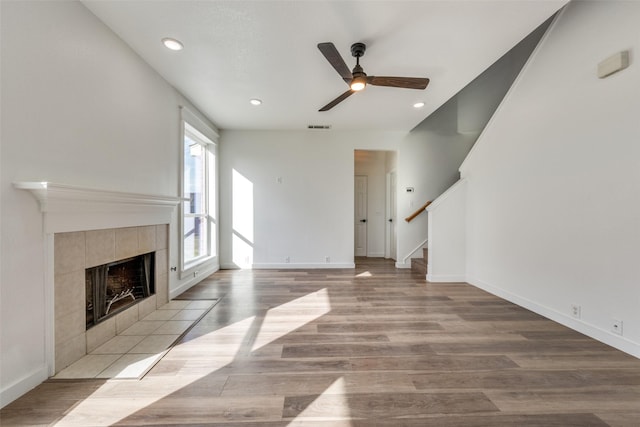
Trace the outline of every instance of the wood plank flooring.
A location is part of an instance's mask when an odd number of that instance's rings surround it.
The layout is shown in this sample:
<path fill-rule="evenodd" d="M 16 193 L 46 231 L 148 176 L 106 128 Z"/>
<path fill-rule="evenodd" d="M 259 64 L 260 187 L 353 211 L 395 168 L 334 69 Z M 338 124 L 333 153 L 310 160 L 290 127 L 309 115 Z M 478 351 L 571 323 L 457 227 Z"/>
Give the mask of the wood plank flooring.
<path fill-rule="evenodd" d="M 634 358 L 466 284 L 434 284 L 408 270 L 396 270 L 388 260 L 358 258 L 356 270 L 266 270 L 218 272 L 179 297 L 183 299 L 222 298 L 142 380 L 116 380 L 48 381 L 0 411 L 1 426 L 30 425 L 87 426 L 119 425 L 352 426 L 640 426 L 640 360 Z"/>

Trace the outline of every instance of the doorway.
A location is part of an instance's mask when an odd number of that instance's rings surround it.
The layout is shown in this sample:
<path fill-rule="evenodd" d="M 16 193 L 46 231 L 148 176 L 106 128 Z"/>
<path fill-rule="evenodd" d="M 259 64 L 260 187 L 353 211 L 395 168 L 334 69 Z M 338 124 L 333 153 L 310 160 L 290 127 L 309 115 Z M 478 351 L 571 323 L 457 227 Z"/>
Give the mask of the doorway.
<path fill-rule="evenodd" d="M 359 257 L 395 258 L 396 250 L 395 218 L 396 214 L 395 200 L 396 160 L 397 156 L 395 151 L 373 150 L 354 150 L 354 256 Z"/>

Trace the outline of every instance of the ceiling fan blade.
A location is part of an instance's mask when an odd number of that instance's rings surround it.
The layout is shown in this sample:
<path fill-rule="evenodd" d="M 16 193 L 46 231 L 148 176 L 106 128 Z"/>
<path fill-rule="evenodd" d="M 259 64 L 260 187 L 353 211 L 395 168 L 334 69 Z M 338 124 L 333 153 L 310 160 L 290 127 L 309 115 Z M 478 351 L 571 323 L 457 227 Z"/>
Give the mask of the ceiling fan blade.
<path fill-rule="evenodd" d="M 352 73 L 339 53 L 333 43 L 329 42 L 324 43 L 319 43 L 317 46 L 320 51 L 325 57 L 328 61 L 338 73 L 345 81 L 349 81 L 353 78 Z"/>
<path fill-rule="evenodd" d="M 367 76 L 367 83 L 372 85 L 379 86 L 384 86 L 401 88 L 418 89 L 425 89 L 429 82 L 428 78 L 400 77 L 374 76 Z"/>
<path fill-rule="evenodd" d="M 321 112 L 330 110 L 332 108 L 341 102 L 354 93 L 356 92 L 350 89 L 349 90 L 345 92 L 319 110 Z"/>

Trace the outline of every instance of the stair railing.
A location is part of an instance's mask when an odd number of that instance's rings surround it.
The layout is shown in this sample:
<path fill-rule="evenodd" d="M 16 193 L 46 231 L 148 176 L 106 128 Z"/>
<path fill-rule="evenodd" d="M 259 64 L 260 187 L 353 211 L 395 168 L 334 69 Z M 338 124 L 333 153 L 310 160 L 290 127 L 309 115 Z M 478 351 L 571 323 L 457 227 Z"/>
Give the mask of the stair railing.
<path fill-rule="evenodd" d="M 428 243 L 428 239 L 426 239 L 422 242 L 411 251 L 407 256 L 403 258 L 402 263 L 402 264 L 406 264 L 406 261 L 415 253 L 424 247 Z"/>
<path fill-rule="evenodd" d="M 413 213 L 409 216 L 405 218 L 406 223 L 407 222 L 411 222 L 412 220 L 423 212 L 424 212 L 427 207 L 433 202 L 431 201 L 427 201 L 424 205 L 419 208 Z"/>
<path fill-rule="evenodd" d="M 416 217 L 422 213 L 433 201 L 427 201 L 427 202 L 406 218 L 405 219 L 406 222 L 410 222 Z M 402 263 L 405 264 L 408 259 L 416 252 L 424 247 L 428 242 L 427 238 L 413 249 L 407 256 L 403 258 Z"/>

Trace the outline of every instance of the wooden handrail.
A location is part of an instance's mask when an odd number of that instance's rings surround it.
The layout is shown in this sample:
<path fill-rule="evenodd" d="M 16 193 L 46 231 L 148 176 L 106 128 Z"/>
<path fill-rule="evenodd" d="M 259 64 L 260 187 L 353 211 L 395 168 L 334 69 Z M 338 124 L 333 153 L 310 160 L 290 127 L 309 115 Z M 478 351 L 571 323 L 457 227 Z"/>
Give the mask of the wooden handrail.
<path fill-rule="evenodd" d="M 426 203 L 409 216 L 405 218 L 406 223 L 407 222 L 410 222 L 416 217 L 424 211 L 432 202 L 433 201 L 427 201 Z"/>

